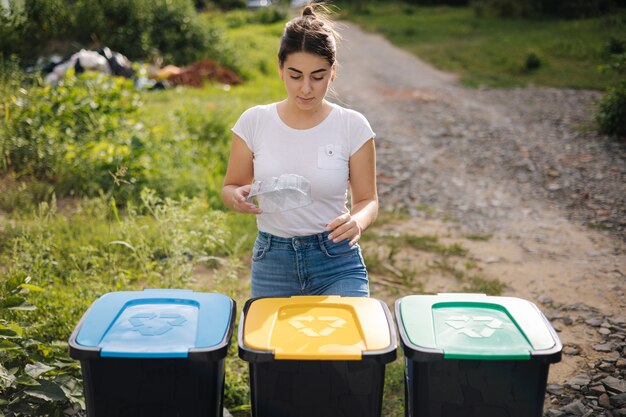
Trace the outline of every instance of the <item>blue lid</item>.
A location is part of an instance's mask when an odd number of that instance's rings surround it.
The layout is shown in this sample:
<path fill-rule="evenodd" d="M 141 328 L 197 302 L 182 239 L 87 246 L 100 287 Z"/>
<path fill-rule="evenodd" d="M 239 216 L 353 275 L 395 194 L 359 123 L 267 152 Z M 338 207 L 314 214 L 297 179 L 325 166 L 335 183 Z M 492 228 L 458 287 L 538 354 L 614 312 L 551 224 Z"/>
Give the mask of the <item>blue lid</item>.
<path fill-rule="evenodd" d="M 189 350 L 208 349 L 222 344 L 232 324 L 232 300 L 227 296 L 215 293 L 202 293 L 189 290 L 146 290 L 142 291 L 115 292 L 104 295 L 95 302 L 85 315 L 76 338 L 76 344 L 86 348 L 99 348 L 101 357 L 148 358 L 173 358 L 188 357 Z"/>

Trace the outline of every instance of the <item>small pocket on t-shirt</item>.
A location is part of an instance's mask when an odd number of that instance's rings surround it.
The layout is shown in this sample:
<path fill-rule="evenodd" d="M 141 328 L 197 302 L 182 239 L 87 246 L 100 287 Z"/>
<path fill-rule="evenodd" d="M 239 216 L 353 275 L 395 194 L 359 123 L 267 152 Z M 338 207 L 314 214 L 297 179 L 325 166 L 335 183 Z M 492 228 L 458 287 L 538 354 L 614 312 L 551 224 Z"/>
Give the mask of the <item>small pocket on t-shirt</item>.
<path fill-rule="evenodd" d="M 347 149 L 343 145 L 328 144 L 319 146 L 318 151 L 318 168 L 323 169 L 342 169 L 347 167 L 348 159 Z"/>

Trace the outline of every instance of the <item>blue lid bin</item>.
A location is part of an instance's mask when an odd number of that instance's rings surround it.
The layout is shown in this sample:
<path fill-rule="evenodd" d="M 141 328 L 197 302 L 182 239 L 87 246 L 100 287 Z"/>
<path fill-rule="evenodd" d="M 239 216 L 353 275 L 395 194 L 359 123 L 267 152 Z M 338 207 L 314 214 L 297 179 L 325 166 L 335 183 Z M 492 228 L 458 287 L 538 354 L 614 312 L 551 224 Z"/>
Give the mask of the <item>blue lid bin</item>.
<path fill-rule="evenodd" d="M 381 417 L 385 365 L 396 358 L 397 344 L 395 330 L 389 309 L 383 302 L 372 298 L 328 296 L 298 296 L 286 298 L 260 298 L 249 300 L 244 307 L 239 324 L 239 356 L 249 363 L 252 417 Z"/>
<path fill-rule="evenodd" d="M 225 371 L 224 364 L 233 329 L 236 304 L 230 297 L 215 293 L 203 293 L 186 290 L 146 290 L 142 291 L 116 292 L 105 294 L 93 303 L 75 328 L 69 340 L 71 358 L 80 360 L 84 383 L 84 392 L 88 417 L 170 417 L 174 416 L 221 417 Z"/>
<path fill-rule="evenodd" d="M 405 357 L 405 416 L 417 417 L 542 417 L 549 365 L 560 361 L 562 345 L 554 330 L 545 317 L 533 303 L 519 298 L 486 296 L 482 294 L 440 294 L 436 295 L 412 295 L 397 300 L 395 304 L 396 320 Z"/>

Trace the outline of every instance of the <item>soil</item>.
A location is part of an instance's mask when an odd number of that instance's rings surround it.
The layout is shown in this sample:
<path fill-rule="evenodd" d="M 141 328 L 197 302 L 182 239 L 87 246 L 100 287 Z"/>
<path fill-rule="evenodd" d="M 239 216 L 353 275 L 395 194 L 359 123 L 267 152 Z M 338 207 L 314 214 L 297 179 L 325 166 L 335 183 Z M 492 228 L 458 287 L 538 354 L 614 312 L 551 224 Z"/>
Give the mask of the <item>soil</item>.
<path fill-rule="evenodd" d="M 599 92 L 528 87 L 508 90 L 472 89 L 463 87 L 454 76 L 436 69 L 412 55 L 393 46 L 379 35 L 367 33 L 345 22 L 340 28 L 343 39 L 339 51 L 340 67 L 334 86 L 337 102 L 364 113 L 376 134 L 379 195 L 381 208 L 409 213 L 408 218 L 376 226 L 376 232 L 438 236 L 444 242 L 460 242 L 482 277 L 500 280 L 506 285 L 502 295 L 519 297 L 535 302 L 551 321 L 566 348 L 562 361 L 550 368 L 549 383 L 563 385 L 582 372 L 593 372 L 593 367 L 608 354 L 595 348 L 607 338 L 587 321 L 594 317 L 612 318 L 626 315 L 624 291 L 626 287 L 626 149 L 624 142 L 597 134 L 592 129 L 594 103 L 602 96 Z M 428 255 L 418 251 L 402 251 L 395 264 L 408 265 L 418 272 L 419 285 L 398 285 L 371 273 L 372 295 L 390 302 L 418 288 L 425 292 L 459 292 L 459 281 L 428 267 Z"/>

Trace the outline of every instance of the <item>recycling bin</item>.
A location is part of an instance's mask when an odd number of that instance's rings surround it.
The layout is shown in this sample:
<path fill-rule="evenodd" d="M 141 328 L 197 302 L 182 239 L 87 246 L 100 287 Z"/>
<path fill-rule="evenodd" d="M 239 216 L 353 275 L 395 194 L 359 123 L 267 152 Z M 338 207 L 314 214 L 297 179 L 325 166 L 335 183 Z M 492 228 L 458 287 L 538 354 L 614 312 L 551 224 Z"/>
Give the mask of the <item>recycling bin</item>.
<path fill-rule="evenodd" d="M 436 295 L 411 295 L 397 300 L 395 304 L 396 319 L 402 347 L 405 354 L 405 416 L 416 417 L 541 417 L 550 363 L 560 362 L 562 344 L 546 318 L 533 303 L 519 298 L 487 296 L 482 294 L 440 294 Z"/>
<path fill-rule="evenodd" d="M 249 363 L 252 417 L 379 417 L 381 413 L 385 365 L 396 358 L 397 342 L 395 330 L 389 310 L 383 302 L 372 298 L 328 296 L 297 296 L 288 298 L 260 298 L 249 300 L 245 305 L 239 323 L 238 341 L 240 357 Z"/>
<path fill-rule="evenodd" d="M 176 416 L 221 417 L 223 412 L 222 402 L 225 372 L 224 363 L 233 329 L 235 313 L 235 302 L 227 296 L 215 293 L 203 293 L 186 290 L 146 290 L 108 293 L 96 300 L 83 316 L 69 339 L 70 355 L 81 362 L 87 413 L 89 417 L 171 417 Z"/>

